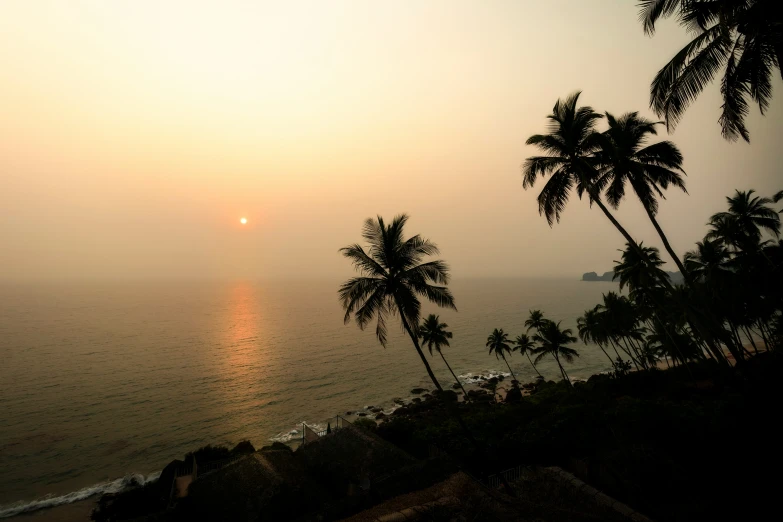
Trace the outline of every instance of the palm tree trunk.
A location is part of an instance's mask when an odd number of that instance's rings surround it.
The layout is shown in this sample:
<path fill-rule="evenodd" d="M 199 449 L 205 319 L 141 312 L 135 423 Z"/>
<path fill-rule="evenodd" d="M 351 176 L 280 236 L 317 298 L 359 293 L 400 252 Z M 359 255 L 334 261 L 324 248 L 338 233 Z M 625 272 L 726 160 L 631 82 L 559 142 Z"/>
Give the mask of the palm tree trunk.
<path fill-rule="evenodd" d="M 400 314 L 401 320 L 405 329 L 411 338 L 416 349 L 425 367 L 430 378 L 438 391 L 442 392 L 443 390 L 432 370 L 428 362 L 419 345 L 418 338 L 413 332 L 408 323 L 403 312 L 404 308 L 400 307 L 399 303 L 397 303 L 398 310 Z"/>
<path fill-rule="evenodd" d="M 533 362 L 529 355 L 529 352 L 528 354 L 527 351 L 525 353 L 531 365 L 534 369 L 538 375 L 538 376 L 543 378 L 543 377 L 537 369 L 537 368 Z"/>
<path fill-rule="evenodd" d="M 763 321 L 759 319 L 758 323 L 759 329 L 760 334 L 765 345 L 765 350 L 768 351 L 772 348 L 770 344 L 769 338 L 765 331 L 765 327 Z"/>
<path fill-rule="evenodd" d="M 610 221 L 624 237 L 631 248 L 635 250 L 638 255 L 645 257 L 643 252 L 635 241 L 625 229 L 620 224 L 603 203 L 599 197 L 591 197 L 591 201 L 595 202 Z"/>
<path fill-rule="evenodd" d="M 600 343 L 596 343 L 604 354 L 606 355 L 612 365 L 613 368 L 615 368 L 615 364 L 614 362 L 606 351 Z"/>
<path fill-rule="evenodd" d="M 519 382 L 515 376 L 509 364 L 506 359 L 504 354 L 501 353 L 502 358 L 503 358 L 505 363 L 506 363 L 509 370 L 512 376 L 513 380 Z"/>
<path fill-rule="evenodd" d="M 553 353 L 553 355 L 558 365 L 561 372 L 561 374 L 564 380 L 572 387 L 573 387 L 573 385 L 567 375 L 557 356 Z"/>
<path fill-rule="evenodd" d="M 620 356 L 616 346 L 614 342 L 611 338 L 609 338 L 609 342 L 616 354 L 618 360 L 622 360 L 621 356 Z"/>
<path fill-rule="evenodd" d="M 745 333 L 749 340 L 753 348 L 755 354 L 757 355 L 758 353 L 757 345 L 756 344 L 752 337 L 752 335 L 749 328 L 747 327 L 743 327 L 745 331 Z"/>
<path fill-rule="evenodd" d="M 649 218 L 661 239 L 666 250 L 679 269 L 686 281 L 690 281 L 690 277 L 689 274 L 669 243 L 667 238 L 651 211 L 643 204 Z"/>
<path fill-rule="evenodd" d="M 641 370 L 636 360 L 630 352 L 625 348 L 617 341 L 612 341 L 615 343 L 616 347 L 618 347 L 626 353 L 632 361 L 637 371 Z"/>
<path fill-rule="evenodd" d="M 464 387 L 455 374 L 442 353 L 442 351 L 438 350 L 444 362 L 451 373 L 455 380 L 462 390 L 465 399 L 467 399 L 467 393 Z"/>

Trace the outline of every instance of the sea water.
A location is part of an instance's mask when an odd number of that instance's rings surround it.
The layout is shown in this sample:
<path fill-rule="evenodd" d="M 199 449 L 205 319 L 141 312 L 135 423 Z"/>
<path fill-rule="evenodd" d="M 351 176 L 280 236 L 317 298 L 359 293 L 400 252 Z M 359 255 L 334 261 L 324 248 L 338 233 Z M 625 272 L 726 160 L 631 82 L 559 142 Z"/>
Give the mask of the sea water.
<path fill-rule="evenodd" d="M 0 284 L 0 517 L 79 500 L 103 492 L 118 491 L 132 482 L 152 481 L 166 463 L 206 444 L 233 445 L 248 438 L 257 448 L 273 441 L 298 440 L 304 422 L 322 428 L 333 417 L 375 406 L 391 412 L 395 398 L 409 399 L 412 387 L 433 388 L 417 353 L 395 319 L 389 318 L 389 344 L 381 348 L 375 336 L 375 322 L 363 332 L 352 322 L 345 326 L 337 292 L 340 280 L 282 280 L 258 282 L 120 282 Z M 494 328 L 503 328 L 513 338 L 522 332 L 530 309 L 537 308 L 576 334 L 576 317 L 600 301 L 602 293 L 618 289 L 616 284 L 562 279 L 456 279 L 451 285 L 459 312 L 424 305 L 423 314 L 437 312 L 455 335 L 444 352 L 453 369 L 467 383 L 477 376 L 509 372 L 504 362 L 487 353 L 486 338 Z M 567 370 L 572 378 L 584 378 L 608 368 L 610 363 L 597 347 L 577 344 L 581 356 Z M 536 375 L 526 357 L 512 355 L 510 365 L 520 381 L 532 381 Z M 443 387 L 450 387 L 454 380 L 437 354 L 427 357 Z M 537 367 L 546 378 L 561 378 L 554 361 L 544 360 Z"/>

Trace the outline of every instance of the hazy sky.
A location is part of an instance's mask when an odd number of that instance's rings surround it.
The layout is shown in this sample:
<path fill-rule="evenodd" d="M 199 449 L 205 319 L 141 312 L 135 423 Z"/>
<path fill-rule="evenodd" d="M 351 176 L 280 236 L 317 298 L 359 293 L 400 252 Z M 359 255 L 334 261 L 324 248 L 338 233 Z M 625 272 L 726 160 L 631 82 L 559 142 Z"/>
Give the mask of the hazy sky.
<path fill-rule="evenodd" d="M 671 20 L 651 40 L 641 32 L 634 0 L 484 1 L 151 1 L 3 0 L 0 4 L 0 278 L 14 280 L 69 277 L 192 277 L 339 276 L 351 272 L 337 248 L 358 240 L 362 221 L 370 215 L 411 214 L 409 233 L 421 233 L 438 243 L 455 276 L 572 276 L 610 269 L 623 240 L 600 212 L 574 197 L 561 223 L 550 229 L 534 201 L 542 184 L 524 192 L 518 165 L 535 150 L 523 144 L 527 136 L 545 130 L 545 117 L 557 98 L 581 88 L 584 103 L 616 113 L 638 109 L 647 116 L 649 84 L 655 73 L 688 38 Z M 717 124 L 720 102 L 717 83 L 690 109 L 672 137 L 684 153 L 690 196 L 674 193 L 661 205 L 660 222 L 680 254 L 703 236 L 705 221 L 734 189 L 754 188 L 766 195 L 783 188 L 783 94 L 778 76 L 768 117 L 751 116 L 752 144 L 723 142 Z M 629 197 L 616 215 L 635 237 L 661 247 L 638 202 Z"/>

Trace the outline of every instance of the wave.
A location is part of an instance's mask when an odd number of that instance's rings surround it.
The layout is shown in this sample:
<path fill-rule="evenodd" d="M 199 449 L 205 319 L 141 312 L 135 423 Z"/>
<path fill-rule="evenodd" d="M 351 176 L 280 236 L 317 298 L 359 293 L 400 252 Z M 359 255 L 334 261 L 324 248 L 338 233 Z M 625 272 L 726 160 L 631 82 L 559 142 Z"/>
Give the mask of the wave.
<path fill-rule="evenodd" d="M 117 493 L 132 487 L 144 485 L 157 480 L 161 472 L 157 471 L 145 476 L 141 474 L 130 474 L 116 480 L 95 484 L 73 492 L 58 496 L 48 496 L 32 501 L 20 501 L 10 504 L 0 506 L 0 519 L 12 517 L 21 514 L 77 502 L 94 496 L 109 493 Z"/>
<path fill-rule="evenodd" d="M 468 384 L 474 384 L 479 383 L 485 381 L 494 377 L 495 378 L 501 376 L 504 378 L 511 377 L 511 374 L 506 372 L 491 370 L 489 370 L 485 373 L 477 373 L 479 374 L 468 373 L 457 376 L 463 383 Z"/>
<path fill-rule="evenodd" d="M 302 425 L 304 424 L 315 432 L 319 432 L 327 429 L 326 424 L 316 423 L 309 423 L 304 421 L 297 424 L 298 428 L 294 428 L 289 431 L 279 433 L 273 437 L 272 436 L 269 440 L 273 442 L 277 442 L 286 443 L 292 441 L 302 439 L 301 430 Z"/>

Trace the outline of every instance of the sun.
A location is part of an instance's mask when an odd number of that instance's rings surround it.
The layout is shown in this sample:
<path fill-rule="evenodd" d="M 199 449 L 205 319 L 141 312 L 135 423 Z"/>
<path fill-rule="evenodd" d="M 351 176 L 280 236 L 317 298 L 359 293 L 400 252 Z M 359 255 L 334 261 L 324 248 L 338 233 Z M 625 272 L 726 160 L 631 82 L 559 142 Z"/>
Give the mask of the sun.
<path fill-rule="evenodd" d="M 240 223 L 244 225 L 247 224 L 247 218 L 243 217 L 241 218 L 240 219 Z"/>

